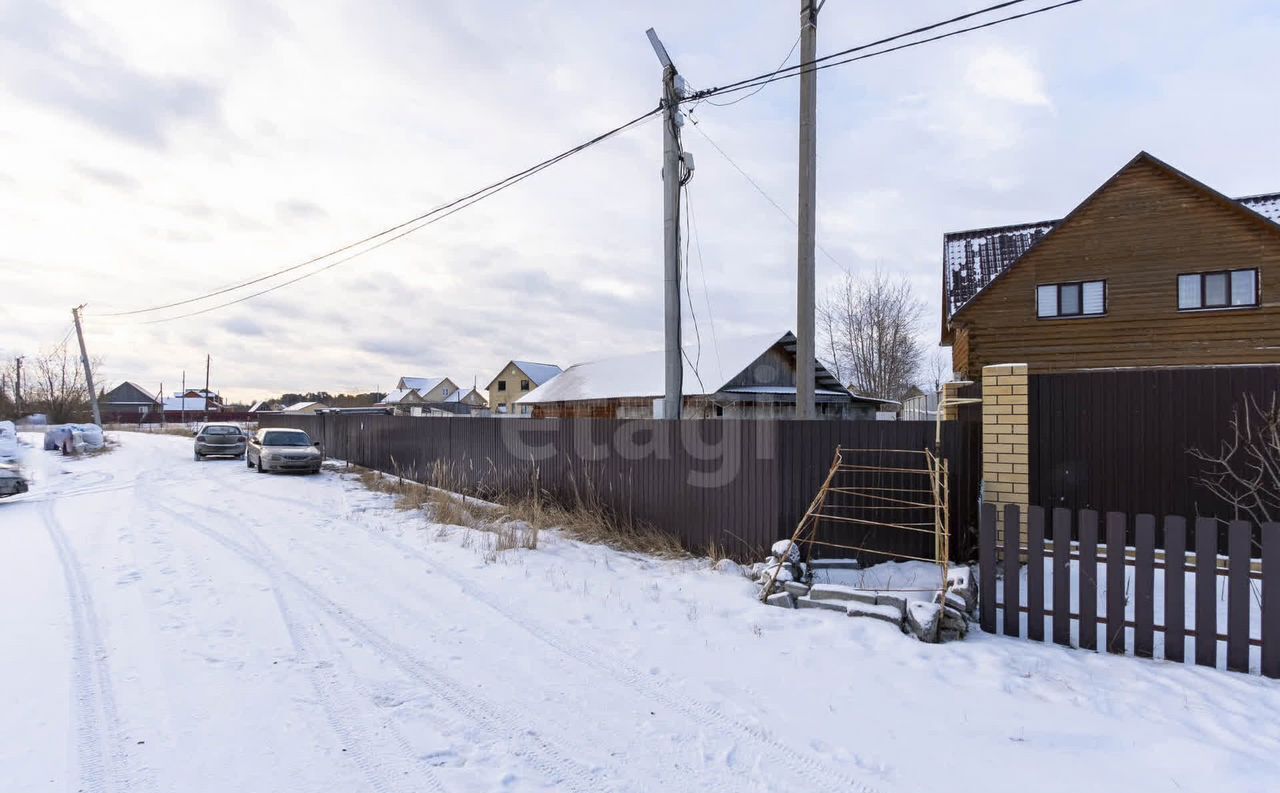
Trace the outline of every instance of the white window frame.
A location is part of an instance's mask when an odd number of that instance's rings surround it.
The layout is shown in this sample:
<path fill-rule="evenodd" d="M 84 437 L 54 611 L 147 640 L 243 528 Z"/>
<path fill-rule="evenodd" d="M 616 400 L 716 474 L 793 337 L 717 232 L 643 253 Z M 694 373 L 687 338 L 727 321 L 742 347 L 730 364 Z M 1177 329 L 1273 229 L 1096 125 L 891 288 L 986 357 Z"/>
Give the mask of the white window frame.
<path fill-rule="evenodd" d="M 1035 289 L 1034 297 L 1037 320 L 1086 319 L 1104 316 L 1109 312 L 1107 283 L 1106 279 L 1091 279 L 1089 280 L 1038 284 Z M 1102 289 L 1102 306 L 1101 311 L 1085 312 L 1085 293 L 1086 285 L 1100 284 Z M 1076 287 L 1078 294 L 1078 311 L 1067 314 L 1062 313 L 1063 297 L 1063 287 Z M 1041 290 L 1053 289 L 1053 305 L 1054 313 L 1042 313 Z"/>

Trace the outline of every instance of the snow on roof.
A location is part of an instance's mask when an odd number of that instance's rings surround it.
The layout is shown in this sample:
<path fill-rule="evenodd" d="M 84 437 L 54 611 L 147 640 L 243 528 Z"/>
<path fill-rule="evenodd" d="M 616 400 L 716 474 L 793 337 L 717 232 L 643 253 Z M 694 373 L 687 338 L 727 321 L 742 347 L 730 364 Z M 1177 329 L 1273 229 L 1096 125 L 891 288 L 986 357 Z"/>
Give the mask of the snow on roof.
<path fill-rule="evenodd" d="M 321 403 L 313 401 L 307 401 L 305 402 L 300 402 L 294 403 L 283 408 L 283 412 L 294 412 L 301 411 L 313 406 L 322 406 Z"/>
<path fill-rule="evenodd" d="M 973 298 L 997 276 L 1013 265 L 1028 249 L 1057 225 L 1061 220 L 1048 220 L 1033 223 L 946 233 L 944 237 L 944 280 L 947 286 L 947 316 L 952 315 Z M 1274 222 L 1280 223 L 1280 192 L 1233 199 L 1238 203 Z"/>
<path fill-rule="evenodd" d="M 522 404 L 618 398 L 659 397 L 664 395 L 665 352 L 658 350 L 581 363 L 571 366 L 539 388 L 518 400 Z M 686 345 L 683 363 L 683 395 L 688 396 L 714 394 L 745 370 L 771 347 L 779 343 L 795 346 L 795 338 L 789 331 L 734 339 L 721 339 L 714 345 Z M 817 375 L 838 385 L 819 365 Z"/>
<path fill-rule="evenodd" d="M 400 385 L 402 389 L 411 389 L 416 390 L 425 395 L 447 379 L 446 377 L 402 377 L 400 380 Z"/>
<path fill-rule="evenodd" d="M 169 397 L 164 399 L 163 408 L 166 412 L 171 411 L 204 411 L 206 408 L 206 400 L 202 398 Z M 212 399 L 207 402 L 210 407 L 216 406 L 216 404 Z"/>
<path fill-rule="evenodd" d="M 272 410 L 270 401 L 266 400 L 261 400 L 254 403 L 248 410 L 249 413 L 268 411 Z"/>
<path fill-rule="evenodd" d="M 458 402 L 462 402 L 463 399 L 473 393 L 478 393 L 474 387 L 470 388 L 460 388 L 455 390 L 446 396 L 442 401 L 446 403 Z"/>
<path fill-rule="evenodd" d="M 396 389 L 389 393 L 380 400 L 379 404 L 396 404 L 401 402 L 412 395 L 418 395 L 418 392 L 412 388 Z"/>
<path fill-rule="evenodd" d="M 540 386 L 564 371 L 559 365 L 543 363 L 514 360 L 513 362 L 536 386 Z"/>

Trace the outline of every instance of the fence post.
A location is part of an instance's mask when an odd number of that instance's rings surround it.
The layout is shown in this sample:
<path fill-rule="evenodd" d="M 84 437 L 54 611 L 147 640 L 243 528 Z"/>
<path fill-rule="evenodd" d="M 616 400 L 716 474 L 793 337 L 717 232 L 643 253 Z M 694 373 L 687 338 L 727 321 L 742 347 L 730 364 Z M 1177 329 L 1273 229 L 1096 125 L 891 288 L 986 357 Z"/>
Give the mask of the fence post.
<path fill-rule="evenodd" d="M 996 510 L 994 504 L 985 503 L 981 505 L 980 524 L 979 567 L 980 602 L 980 624 L 983 631 L 995 634 L 996 588 Z"/>
<path fill-rule="evenodd" d="M 1028 512 L 1027 576 L 1028 580 L 1028 637 L 1033 640 L 1044 641 L 1044 509 L 1038 506 L 1031 506 Z"/>
<path fill-rule="evenodd" d="M 1280 523 L 1264 523 L 1262 527 L 1262 588 L 1261 629 L 1262 649 L 1261 672 L 1267 677 L 1280 679 Z"/>
<path fill-rule="evenodd" d="M 1064 508 L 1055 508 L 1053 512 L 1053 551 L 1052 568 L 1053 572 L 1052 633 L 1054 643 L 1061 645 L 1070 646 L 1071 611 L 1070 606 L 1070 561 L 1072 512 Z"/>
<path fill-rule="evenodd" d="M 1196 533 L 1195 622 L 1195 661 L 1197 665 L 1216 666 L 1217 650 L 1216 586 L 1217 570 L 1216 561 L 1218 546 L 1217 520 L 1201 517 L 1196 520 L 1195 529 Z"/>
<path fill-rule="evenodd" d="M 1004 560 L 1004 607 L 1003 634 L 1010 636 L 1021 636 L 1020 555 L 1022 521 L 1019 508 L 1016 504 L 1007 504 L 1004 508 Z"/>
<path fill-rule="evenodd" d="M 1155 519 L 1153 515 L 1139 514 L 1135 519 L 1134 609 L 1135 621 L 1134 642 L 1134 652 L 1137 657 L 1151 658 L 1154 654 L 1154 627 Z"/>
<path fill-rule="evenodd" d="M 1079 614 L 1079 622 L 1078 643 L 1081 649 L 1097 650 L 1097 551 L 1098 519 L 1097 512 L 1092 510 L 1082 510 L 1079 514 L 1078 532 L 1079 536 L 1078 586 Z"/>
<path fill-rule="evenodd" d="M 1106 581 L 1106 647 L 1108 652 L 1123 654 L 1126 646 L 1125 627 L 1125 593 L 1124 589 L 1125 567 L 1125 542 L 1127 517 L 1122 513 L 1110 512 L 1106 514 L 1107 524 Z"/>
<path fill-rule="evenodd" d="M 1181 664 L 1185 659 L 1185 587 L 1186 565 L 1186 520 L 1180 516 L 1166 516 L 1165 524 L 1164 623 L 1165 627 L 1164 648 L 1164 659 Z"/>
<path fill-rule="evenodd" d="M 1249 575 L 1250 571 L 1251 523 L 1237 520 L 1230 523 L 1228 529 L 1228 602 L 1227 625 L 1227 670 L 1248 673 L 1249 659 L 1249 600 L 1250 596 Z"/>

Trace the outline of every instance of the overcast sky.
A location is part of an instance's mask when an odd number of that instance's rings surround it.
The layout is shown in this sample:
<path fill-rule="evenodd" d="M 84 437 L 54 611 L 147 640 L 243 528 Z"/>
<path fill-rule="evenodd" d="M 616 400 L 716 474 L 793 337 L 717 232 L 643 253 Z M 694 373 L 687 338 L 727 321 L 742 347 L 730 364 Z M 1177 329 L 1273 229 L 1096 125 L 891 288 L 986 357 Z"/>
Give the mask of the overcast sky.
<path fill-rule="evenodd" d="M 655 122 L 632 130 L 445 221 L 287 289 L 190 320 L 135 325 L 94 315 L 174 301 L 301 261 L 408 218 L 593 136 L 656 105 L 661 72 L 643 32 L 654 25 L 690 84 L 704 88 L 773 69 L 797 38 L 799 2 L 254 2 L 0 1 L 0 355 L 37 352 L 64 338 L 72 305 L 88 302 L 87 338 L 107 381 L 176 388 L 182 369 L 201 380 L 205 353 L 213 355 L 214 388 L 244 400 L 286 391 L 390 389 L 399 375 L 444 375 L 483 387 L 508 358 L 572 362 L 661 347 L 661 129 Z M 927 336 L 936 339 L 944 231 L 1060 217 L 1142 148 L 1232 196 L 1280 190 L 1276 45 L 1280 38 L 1280 5 L 1271 0 L 1090 0 L 1057 12 L 819 73 L 819 283 L 875 264 L 908 276 L 931 309 Z M 776 200 L 794 214 L 798 81 L 788 79 L 730 107 L 698 106 L 684 137 L 698 164 L 690 195 L 703 260 L 692 254 L 692 301 L 703 338 L 787 330 L 794 326 L 795 228 L 698 134 L 704 130 Z M 985 3 L 828 0 L 820 18 L 819 53 L 831 52 L 979 7 Z"/>

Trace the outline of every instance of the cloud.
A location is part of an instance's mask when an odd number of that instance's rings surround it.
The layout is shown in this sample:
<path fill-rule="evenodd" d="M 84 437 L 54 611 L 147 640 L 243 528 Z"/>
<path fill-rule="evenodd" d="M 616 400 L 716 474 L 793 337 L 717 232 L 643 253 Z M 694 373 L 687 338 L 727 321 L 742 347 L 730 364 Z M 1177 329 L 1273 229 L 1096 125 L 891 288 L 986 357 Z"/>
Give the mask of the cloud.
<path fill-rule="evenodd" d="M 1047 107 L 1053 106 L 1047 94 L 1044 77 L 1034 66 L 1028 57 L 1003 49 L 986 49 L 971 60 L 966 70 L 965 77 L 968 84 L 978 95 L 1021 105 Z"/>
<path fill-rule="evenodd" d="M 216 116 L 217 90 L 200 81 L 179 77 L 150 75 L 132 67 L 116 54 L 101 47 L 91 34 L 51 4 L 39 1 L 10 3 L 0 6 L 0 36 L 10 45 L 0 49 L 0 72 L 7 87 L 30 101 L 68 113 L 89 124 L 144 145 L 156 147 L 164 145 L 166 129 L 172 122 L 191 119 L 210 121 Z"/>

